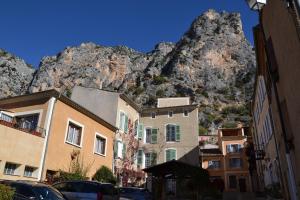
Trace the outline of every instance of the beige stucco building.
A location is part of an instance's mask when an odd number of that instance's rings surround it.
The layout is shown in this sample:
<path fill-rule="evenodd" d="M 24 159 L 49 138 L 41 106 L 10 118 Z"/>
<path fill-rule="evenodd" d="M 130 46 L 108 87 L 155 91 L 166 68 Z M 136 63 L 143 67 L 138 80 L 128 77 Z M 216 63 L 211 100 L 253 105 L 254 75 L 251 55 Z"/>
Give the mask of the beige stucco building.
<path fill-rule="evenodd" d="M 147 168 L 154 164 L 157 164 L 169 161 L 173 159 L 182 161 L 194 165 L 199 165 L 198 158 L 199 153 L 198 142 L 198 105 L 190 105 L 190 100 L 187 96 L 183 98 L 158 98 L 157 108 L 142 109 L 140 121 L 142 131 L 138 136 L 141 142 L 137 156 L 137 163 L 143 168 Z"/>
<path fill-rule="evenodd" d="M 118 127 L 119 129 L 115 135 L 114 142 L 114 159 L 113 166 L 114 172 L 117 177 L 120 184 L 124 186 L 129 185 L 138 185 L 144 181 L 144 174 L 135 162 L 137 150 L 140 142 L 137 137 L 140 118 L 140 108 L 125 95 L 120 93 L 90 88 L 76 86 L 73 90 L 72 93 L 71 99 L 88 109 L 92 112 Z"/>
<path fill-rule="evenodd" d="M 0 152 L 0 179 L 23 179 L 39 181 L 50 179 L 54 174 L 60 170 L 69 172 L 72 163 L 77 159 L 84 164 L 82 165 L 88 168 L 87 177 L 92 178 L 98 168 L 104 165 L 112 169 L 113 153 L 113 144 L 114 134 L 117 128 L 87 110 L 54 90 L 9 98 L 0 100 L 1 115 L 0 118 L 0 134 L 1 138 L 0 143 L 1 147 Z"/>

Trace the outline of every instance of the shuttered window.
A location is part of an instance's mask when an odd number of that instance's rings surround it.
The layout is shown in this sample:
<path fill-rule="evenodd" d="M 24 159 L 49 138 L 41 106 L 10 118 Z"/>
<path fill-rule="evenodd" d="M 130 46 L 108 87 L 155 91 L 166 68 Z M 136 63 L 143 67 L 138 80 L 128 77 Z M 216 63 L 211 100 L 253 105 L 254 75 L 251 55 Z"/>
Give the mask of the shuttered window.
<path fill-rule="evenodd" d="M 143 137 L 144 128 L 143 124 L 139 124 L 138 127 L 138 139 L 142 139 Z"/>
<path fill-rule="evenodd" d="M 151 138 L 151 142 L 152 144 L 156 144 L 157 143 L 157 139 L 158 129 L 152 129 Z"/>
<path fill-rule="evenodd" d="M 141 166 L 143 162 L 143 150 L 138 150 L 137 159 L 137 164 Z"/>
<path fill-rule="evenodd" d="M 119 126 L 120 130 L 125 131 L 123 132 L 128 133 L 128 117 L 124 112 L 120 112 Z"/>
<path fill-rule="evenodd" d="M 181 135 L 180 127 L 181 126 L 177 125 L 168 124 L 166 127 L 166 140 L 167 142 L 174 141 L 180 141 Z"/>
<path fill-rule="evenodd" d="M 156 164 L 157 155 L 156 152 L 147 152 L 149 153 L 145 153 L 145 168 L 147 168 Z"/>
<path fill-rule="evenodd" d="M 172 160 L 176 160 L 176 149 L 167 149 L 166 152 L 166 162 Z"/>

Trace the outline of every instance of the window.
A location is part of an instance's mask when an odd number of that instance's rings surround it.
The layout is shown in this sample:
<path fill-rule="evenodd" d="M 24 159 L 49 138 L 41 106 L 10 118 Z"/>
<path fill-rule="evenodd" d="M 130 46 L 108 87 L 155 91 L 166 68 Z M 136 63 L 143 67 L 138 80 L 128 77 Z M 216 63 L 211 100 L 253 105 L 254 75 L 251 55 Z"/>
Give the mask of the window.
<path fill-rule="evenodd" d="M 156 113 L 154 112 L 151 113 L 151 118 L 154 118 L 152 119 L 156 118 Z"/>
<path fill-rule="evenodd" d="M 173 194 L 171 195 L 175 195 L 176 191 L 176 179 L 167 179 L 166 182 L 166 192 L 168 195 Z"/>
<path fill-rule="evenodd" d="M 158 129 L 156 129 L 146 128 L 145 144 L 146 143 L 156 144 L 157 142 L 157 137 Z"/>
<path fill-rule="evenodd" d="M 10 116 L 1 112 L 0 113 L 0 120 L 2 120 L 8 122 L 12 122 L 13 121 L 13 117 Z"/>
<path fill-rule="evenodd" d="M 144 132 L 144 128 L 143 124 L 138 124 L 138 139 L 142 140 Z"/>
<path fill-rule="evenodd" d="M 35 114 L 31 115 L 21 116 L 16 116 L 16 120 L 18 125 L 19 125 L 19 127 L 24 129 L 35 130 L 37 127 L 39 118 L 39 114 Z"/>
<path fill-rule="evenodd" d="M 242 152 L 242 145 L 238 144 L 228 144 L 230 145 L 226 145 L 227 151 L 227 153 L 238 153 Z"/>
<path fill-rule="evenodd" d="M 124 112 L 120 112 L 120 119 L 119 126 L 120 130 L 124 131 L 126 134 L 128 131 L 128 117 Z"/>
<path fill-rule="evenodd" d="M 166 152 L 166 162 L 172 160 L 176 160 L 176 149 L 167 149 Z"/>
<path fill-rule="evenodd" d="M 9 175 L 15 175 L 15 172 L 17 168 L 17 164 L 12 163 L 8 163 L 8 161 L 5 165 L 4 174 Z"/>
<path fill-rule="evenodd" d="M 168 113 L 168 117 L 171 118 L 173 117 L 173 111 L 169 111 Z"/>
<path fill-rule="evenodd" d="M 151 143 L 151 128 L 146 128 L 146 139 L 145 143 Z"/>
<path fill-rule="evenodd" d="M 184 110 L 183 113 L 184 117 L 188 117 L 189 113 L 187 110 Z"/>
<path fill-rule="evenodd" d="M 241 168 L 242 166 L 242 159 L 238 158 L 230 158 L 229 161 L 229 167 L 232 168 Z"/>
<path fill-rule="evenodd" d="M 95 153 L 102 155 L 105 155 L 106 154 L 105 149 L 106 151 L 106 137 L 101 136 L 100 134 L 96 134 L 95 149 Z"/>
<path fill-rule="evenodd" d="M 117 140 L 115 143 L 114 148 L 114 157 L 117 158 L 123 158 L 124 150 L 125 146 L 121 141 Z"/>
<path fill-rule="evenodd" d="M 24 172 L 24 176 L 29 177 L 33 177 L 34 172 L 36 168 L 28 166 L 25 166 Z"/>
<path fill-rule="evenodd" d="M 177 125 L 168 124 L 166 127 L 166 140 L 167 142 L 176 141 L 180 141 L 180 127 L 181 126 Z"/>
<path fill-rule="evenodd" d="M 218 160 L 210 160 L 212 161 L 208 161 L 208 169 L 219 169 L 220 167 L 220 161 Z"/>
<path fill-rule="evenodd" d="M 143 161 L 143 150 L 139 149 L 137 155 L 137 163 L 140 167 L 142 165 Z"/>
<path fill-rule="evenodd" d="M 138 127 L 139 129 L 138 124 L 138 120 L 135 120 L 134 127 L 134 135 L 137 136 L 138 134 Z"/>
<path fill-rule="evenodd" d="M 150 153 L 145 153 L 145 168 L 147 168 L 151 166 L 156 164 L 156 162 L 157 154 L 154 152 L 148 152 Z"/>
<path fill-rule="evenodd" d="M 79 126 L 74 123 L 70 122 L 69 121 L 67 136 L 66 142 L 67 142 L 74 145 L 79 146 L 81 146 L 82 132 L 82 127 Z"/>
<path fill-rule="evenodd" d="M 236 176 L 232 175 L 230 175 L 229 178 L 229 188 L 235 189 L 237 187 L 237 183 Z"/>

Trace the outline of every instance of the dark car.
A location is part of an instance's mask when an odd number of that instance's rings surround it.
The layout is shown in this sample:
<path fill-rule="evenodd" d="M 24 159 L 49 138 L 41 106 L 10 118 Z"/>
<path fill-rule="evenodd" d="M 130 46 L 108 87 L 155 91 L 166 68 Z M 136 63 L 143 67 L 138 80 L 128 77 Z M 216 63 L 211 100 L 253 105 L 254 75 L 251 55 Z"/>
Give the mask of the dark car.
<path fill-rule="evenodd" d="M 70 200 L 80 200 L 84 199 L 89 200 L 118 200 L 119 198 L 119 194 L 117 188 L 115 188 L 113 184 L 107 183 L 102 183 L 94 181 L 63 181 L 65 182 L 60 182 L 52 185 L 63 194 Z"/>
<path fill-rule="evenodd" d="M 9 186 L 15 190 L 14 198 L 12 199 L 17 200 L 26 200 L 30 199 L 31 200 L 65 200 L 64 196 L 57 190 L 54 188 L 48 185 L 41 183 L 25 181 L 0 181 L 0 184 L 3 184 Z"/>
<path fill-rule="evenodd" d="M 119 189 L 120 193 L 120 200 L 149 200 L 151 199 L 151 195 L 146 189 L 134 187 L 122 187 Z"/>

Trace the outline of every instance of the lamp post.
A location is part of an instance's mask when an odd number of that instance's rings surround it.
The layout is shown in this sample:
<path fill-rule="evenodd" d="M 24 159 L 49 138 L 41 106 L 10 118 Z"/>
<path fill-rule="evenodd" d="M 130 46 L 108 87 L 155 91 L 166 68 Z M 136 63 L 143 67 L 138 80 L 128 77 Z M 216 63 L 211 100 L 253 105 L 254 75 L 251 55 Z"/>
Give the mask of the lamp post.
<path fill-rule="evenodd" d="M 267 0 L 246 0 L 250 9 L 257 11 L 261 10 L 265 4 L 266 4 Z"/>

